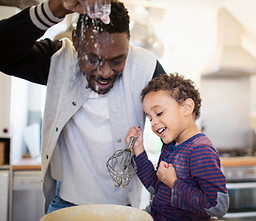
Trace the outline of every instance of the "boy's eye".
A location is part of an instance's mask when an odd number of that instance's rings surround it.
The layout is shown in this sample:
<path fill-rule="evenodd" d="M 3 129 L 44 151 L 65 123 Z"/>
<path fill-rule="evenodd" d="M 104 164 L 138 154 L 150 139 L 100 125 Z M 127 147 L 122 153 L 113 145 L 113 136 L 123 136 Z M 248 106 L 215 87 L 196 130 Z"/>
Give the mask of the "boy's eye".
<path fill-rule="evenodd" d="M 158 116 L 158 117 L 162 115 L 163 113 L 164 112 L 160 112 L 155 115 Z"/>

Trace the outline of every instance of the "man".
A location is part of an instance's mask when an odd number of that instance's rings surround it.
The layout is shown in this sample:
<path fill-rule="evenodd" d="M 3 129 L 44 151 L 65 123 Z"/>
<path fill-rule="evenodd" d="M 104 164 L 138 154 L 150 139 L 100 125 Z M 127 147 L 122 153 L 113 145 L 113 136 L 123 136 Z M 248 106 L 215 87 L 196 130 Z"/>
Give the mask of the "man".
<path fill-rule="evenodd" d="M 49 27 L 63 20 L 64 16 L 72 11 L 81 12 L 82 5 L 77 0 L 50 0 L 24 10 L 15 16 L 0 22 L 0 40 L 1 49 L 7 53 L 0 54 L 0 70 L 4 73 L 25 79 L 40 84 L 47 85 L 47 93 L 44 113 L 42 139 L 42 165 L 43 191 L 45 199 L 45 212 L 50 212 L 67 206 L 97 203 L 115 204 L 139 206 L 141 185 L 137 177 L 133 178 L 130 184 L 124 190 L 114 187 L 105 165 L 108 158 L 112 155 L 114 151 L 126 147 L 125 137 L 129 127 L 139 124 L 143 130 L 145 119 L 140 101 L 140 92 L 151 78 L 165 72 L 152 53 L 129 45 L 129 15 L 123 4 L 115 0 L 111 1 L 110 24 L 105 24 L 99 19 L 93 20 L 86 15 L 81 15 L 78 22 L 77 30 L 73 32 L 73 43 L 67 39 L 52 41 L 48 39 L 37 41 Z"/>

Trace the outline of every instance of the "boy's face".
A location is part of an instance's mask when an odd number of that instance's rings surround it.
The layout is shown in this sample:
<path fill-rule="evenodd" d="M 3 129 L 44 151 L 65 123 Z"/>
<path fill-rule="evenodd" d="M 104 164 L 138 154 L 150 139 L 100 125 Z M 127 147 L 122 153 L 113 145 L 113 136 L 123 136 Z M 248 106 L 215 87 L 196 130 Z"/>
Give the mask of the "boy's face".
<path fill-rule="evenodd" d="M 162 139 L 164 143 L 168 144 L 173 141 L 180 143 L 186 140 L 184 137 L 186 134 L 187 123 L 185 115 L 185 110 L 184 106 L 179 104 L 177 101 L 172 98 L 168 92 L 161 90 L 156 92 L 150 92 L 144 97 L 143 102 L 143 108 L 146 115 L 150 120 L 151 124 L 152 131 Z"/>
<path fill-rule="evenodd" d="M 86 30 L 85 35 L 78 39 L 73 33 L 73 42 L 76 49 L 78 53 L 79 65 L 81 70 L 86 77 L 90 88 L 94 91 L 99 94 L 106 94 L 113 86 L 116 80 L 122 73 L 124 69 L 129 49 L 129 41 L 128 37 L 126 33 L 116 33 L 98 32 L 90 28 Z"/>

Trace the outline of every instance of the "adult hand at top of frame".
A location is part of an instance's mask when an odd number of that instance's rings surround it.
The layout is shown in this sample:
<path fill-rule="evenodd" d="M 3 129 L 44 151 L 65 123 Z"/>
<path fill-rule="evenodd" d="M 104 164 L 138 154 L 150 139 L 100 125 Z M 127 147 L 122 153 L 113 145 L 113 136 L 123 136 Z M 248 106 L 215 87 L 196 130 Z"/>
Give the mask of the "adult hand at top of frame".
<path fill-rule="evenodd" d="M 106 24 L 110 23 L 110 19 L 109 17 L 111 10 L 111 0 L 62 0 L 63 4 L 64 7 L 68 10 L 79 13 L 80 14 L 87 14 L 92 18 L 98 18 L 102 20 L 102 22 L 106 23 Z"/>
<path fill-rule="evenodd" d="M 175 169 L 172 164 L 170 164 L 164 161 L 161 161 L 158 168 L 157 172 L 157 176 L 159 180 L 168 186 L 172 189 L 175 181 L 177 178 Z"/>

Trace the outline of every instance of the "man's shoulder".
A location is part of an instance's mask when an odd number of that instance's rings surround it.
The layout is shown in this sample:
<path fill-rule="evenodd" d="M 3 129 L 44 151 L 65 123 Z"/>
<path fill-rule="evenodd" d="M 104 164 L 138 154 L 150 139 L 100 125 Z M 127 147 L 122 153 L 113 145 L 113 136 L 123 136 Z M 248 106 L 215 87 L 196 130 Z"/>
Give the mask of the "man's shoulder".
<path fill-rule="evenodd" d="M 148 71 L 152 70 L 154 71 L 156 66 L 156 62 L 157 60 L 155 55 L 150 51 L 140 47 L 132 45 L 130 45 L 129 49 L 128 58 L 127 56 L 126 68 L 127 66 L 132 67 L 136 67 L 134 68 L 139 69 L 137 68 Z"/>
<path fill-rule="evenodd" d="M 150 51 L 141 47 L 130 44 L 130 49 L 129 49 L 130 51 L 128 52 L 140 55 L 148 55 L 153 57 L 156 58 L 153 52 Z"/>

